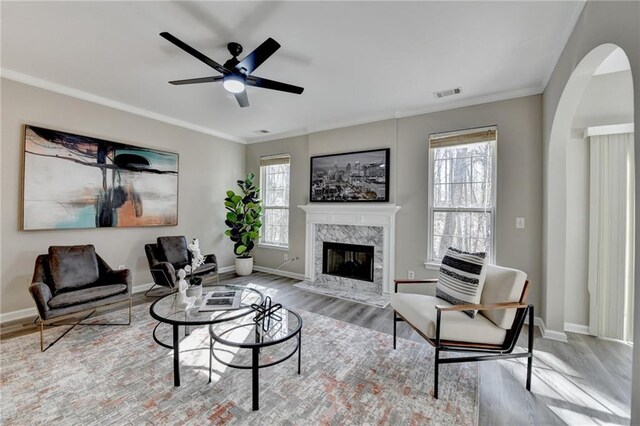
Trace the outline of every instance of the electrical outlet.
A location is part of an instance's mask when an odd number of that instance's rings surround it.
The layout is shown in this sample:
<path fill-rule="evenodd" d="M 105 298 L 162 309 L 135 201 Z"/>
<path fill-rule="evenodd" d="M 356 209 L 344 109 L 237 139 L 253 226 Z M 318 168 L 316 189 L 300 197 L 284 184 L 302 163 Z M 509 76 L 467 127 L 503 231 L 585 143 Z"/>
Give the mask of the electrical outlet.
<path fill-rule="evenodd" d="M 414 279 L 415 277 L 414 271 L 410 270 L 409 270 L 407 275 L 408 277 L 408 279 Z"/>
<path fill-rule="evenodd" d="M 516 220 L 516 228 L 519 229 L 524 229 L 525 227 L 525 218 L 523 217 L 517 217 Z"/>
<path fill-rule="evenodd" d="M 118 270 L 124 270 L 126 266 L 123 264 L 119 265 L 118 266 Z"/>
<path fill-rule="evenodd" d="M 287 261 L 288 259 L 288 253 L 284 253 L 284 260 Z"/>

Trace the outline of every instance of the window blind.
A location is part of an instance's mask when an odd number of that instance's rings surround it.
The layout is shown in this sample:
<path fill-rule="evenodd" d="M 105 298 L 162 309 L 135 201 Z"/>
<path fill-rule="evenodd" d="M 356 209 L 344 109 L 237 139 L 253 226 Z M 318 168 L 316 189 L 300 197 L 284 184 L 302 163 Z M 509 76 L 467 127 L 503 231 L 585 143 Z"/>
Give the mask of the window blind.
<path fill-rule="evenodd" d="M 288 155 L 277 155 L 279 156 L 275 156 L 261 157 L 260 162 L 260 166 L 262 167 L 266 166 L 281 165 L 285 165 L 290 163 L 290 156 Z"/>
<path fill-rule="evenodd" d="M 430 135 L 429 142 L 431 148 L 437 148 L 477 143 L 496 140 L 497 134 L 497 128 L 495 127 L 473 129 L 464 131 L 435 134 Z"/>

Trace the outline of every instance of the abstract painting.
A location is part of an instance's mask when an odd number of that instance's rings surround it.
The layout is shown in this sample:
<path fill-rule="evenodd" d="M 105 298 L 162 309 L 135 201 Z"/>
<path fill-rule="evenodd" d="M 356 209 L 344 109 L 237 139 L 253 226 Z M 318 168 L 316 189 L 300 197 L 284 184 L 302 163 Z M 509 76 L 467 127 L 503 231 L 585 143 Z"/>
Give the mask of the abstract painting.
<path fill-rule="evenodd" d="M 311 157 L 311 165 L 310 202 L 346 202 L 379 201 L 384 202 L 389 200 L 389 165 L 390 148 Z"/>
<path fill-rule="evenodd" d="M 178 154 L 123 144 L 100 139 L 26 125 L 25 130 L 23 187 L 23 230 L 117 227 L 160 226 L 177 225 L 178 199 Z"/>

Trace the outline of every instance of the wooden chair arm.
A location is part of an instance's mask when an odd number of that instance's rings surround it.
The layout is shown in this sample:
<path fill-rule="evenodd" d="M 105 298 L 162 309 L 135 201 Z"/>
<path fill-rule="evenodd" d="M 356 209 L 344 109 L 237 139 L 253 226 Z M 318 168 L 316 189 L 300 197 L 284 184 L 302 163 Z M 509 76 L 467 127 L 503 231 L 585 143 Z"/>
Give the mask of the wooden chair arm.
<path fill-rule="evenodd" d="M 485 304 L 475 304 L 453 305 L 449 306 L 441 305 L 435 305 L 436 310 L 444 312 L 447 311 L 453 311 L 476 310 L 492 310 L 511 309 L 515 309 L 526 308 L 530 305 L 523 304 L 518 302 L 509 302 L 505 303 Z"/>
<path fill-rule="evenodd" d="M 431 279 L 396 279 L 394 280 L 395 286 L 395 293 L 397 293 L 398 285 L 399 284 L 419 284 L 430 283 L 434 284 L 437 283 L 438 279 L 433 278 Z"/>

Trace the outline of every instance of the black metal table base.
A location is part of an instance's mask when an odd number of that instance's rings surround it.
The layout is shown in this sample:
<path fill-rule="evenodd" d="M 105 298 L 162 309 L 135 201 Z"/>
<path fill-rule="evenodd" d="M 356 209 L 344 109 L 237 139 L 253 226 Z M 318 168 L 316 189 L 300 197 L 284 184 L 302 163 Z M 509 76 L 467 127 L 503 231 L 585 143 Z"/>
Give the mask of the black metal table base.
<path fill-rule="evenodd" d="M 259 370 L 279 364 L 289 359 L 297 352 L 298 356 L 297 369 L 297 374 L 301 375 L 301 356 L 302 328 L 296 333 L 292 334 L 291 339 L 297 335 L 297 344 L 291 352 L 281 358 L 266 364 L 260 365 L 259 358 L 261 347 L 257 346 L 251 347 L 252 353 L 252 360 L 251 365 L 244 365 L 236 364 L 224 361 L 217 356 L 215 352 L 215 344 L 219 342 L 210 336 L 210 347 L 209 382 L 211 382 L 211 377 L 212 369 L 211 358 L 226 366 L 239 369 L 252 369 L 252 407 L 253 411 L 259 411 Z M 227 332 L 243 326 L 241 325 L 228 330 Z"/>

